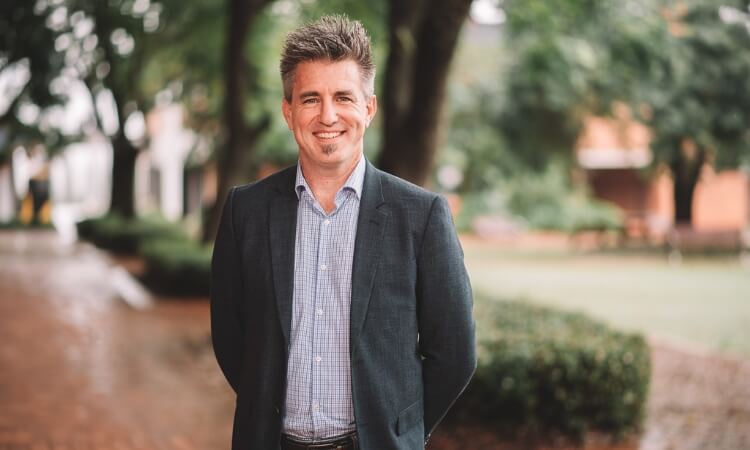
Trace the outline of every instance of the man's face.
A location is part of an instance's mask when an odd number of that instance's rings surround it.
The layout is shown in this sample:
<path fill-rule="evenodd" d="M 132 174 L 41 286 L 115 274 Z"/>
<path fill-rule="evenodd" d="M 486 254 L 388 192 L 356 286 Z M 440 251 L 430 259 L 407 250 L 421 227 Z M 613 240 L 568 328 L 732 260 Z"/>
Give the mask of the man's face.
<path fill-rule="evenodd" d="M 308 167 L 314 166 L 321 169 L 348 168 L 357 162 L 363 150 L 363 140 L 365 131 L 378 108 L 374 94 L 368 99 L 365 95 L 358 65 L 352 60 L 333 62 L 325 60 L 302 62 L 296 67 L 291 102 L 282 100 L 282 110 L 288 126 L 293 132 L 299 147 L 299 154 L 302 165 Z"/>

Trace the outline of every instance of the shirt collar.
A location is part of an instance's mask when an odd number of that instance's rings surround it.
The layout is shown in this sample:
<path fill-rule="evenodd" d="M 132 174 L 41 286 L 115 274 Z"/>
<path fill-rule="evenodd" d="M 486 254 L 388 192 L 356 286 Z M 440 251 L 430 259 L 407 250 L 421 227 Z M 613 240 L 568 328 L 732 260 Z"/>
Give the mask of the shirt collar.
<path fill-rule="evenodd" d="M 354 191 L 354 192 L 358 199 L 361 199 L 361 195 L 362 191 L 366 166 L 366 159 L 362 154 L 357 165 L 344 184 L 339 191 L 347 189 Z M 298 160 L 296 176 L 295 191 L 298 198 L 299 199 L 303 190 L 306 190 L 312 194 L 312 192 L 302 172 L 301 165 Z"/>

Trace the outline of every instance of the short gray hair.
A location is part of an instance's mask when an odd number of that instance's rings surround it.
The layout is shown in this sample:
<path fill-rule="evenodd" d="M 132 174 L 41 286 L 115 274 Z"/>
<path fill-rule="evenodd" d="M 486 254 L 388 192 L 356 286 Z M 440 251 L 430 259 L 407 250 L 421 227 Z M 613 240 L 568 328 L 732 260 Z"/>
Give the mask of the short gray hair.
<path fill-rule="evenodd" d="M 372 53 L 370 39 L 362 24 L 343 15 L 332 15 L 323 17 L 291 32 L 287 35 L 282 51 L 280 67 L 285 99 L 291 102 L 295 71 L 297 65 L 303 62 L 322 60 L 336 61 L 353 60 L 359 67 L 364 92 L 366 97 L 374 95 L 375 66 L 372 61 Z"/>

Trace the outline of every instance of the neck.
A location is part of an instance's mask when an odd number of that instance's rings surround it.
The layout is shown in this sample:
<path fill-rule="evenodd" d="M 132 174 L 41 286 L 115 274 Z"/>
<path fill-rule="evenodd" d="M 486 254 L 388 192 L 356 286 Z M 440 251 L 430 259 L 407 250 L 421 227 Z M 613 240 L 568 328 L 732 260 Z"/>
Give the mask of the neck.
<path fill-rule="evenodd" d="M 311 164 L 307 164 L 300 158 L 301 169 L 306 182 L 312 191 L 315 197 L 324 209 L 329 213 L 334 207 L 335 195 L 341 188 L 354 171 L 363 155 L 360 153 L 359 158 L 355 159 L 352 164 L 332 167 L 322 167 Z"/>
<path fill-rule="evenodd" d="M 318 165 L 306 163 L 304 159 L 300 159 L 300 163 L 303 174 L 307 183 L 314 191 L 319 188 L 330 189 L 337 191 L 341 188 L 352 173 L 363 156 L 361 153 L 358 157 L 349 164 L 337 166 L 325 167 Z"/>

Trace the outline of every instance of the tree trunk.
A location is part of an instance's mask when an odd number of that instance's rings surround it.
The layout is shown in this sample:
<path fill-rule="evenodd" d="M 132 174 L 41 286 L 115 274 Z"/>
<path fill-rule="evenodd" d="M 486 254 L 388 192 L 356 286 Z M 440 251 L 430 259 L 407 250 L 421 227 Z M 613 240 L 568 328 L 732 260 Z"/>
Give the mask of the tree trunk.
<path fill-rule="evenodd" d="M 138 149 L 132 145 L 121 130 L 112 141 L 113 151 L 113 163 L 112 182 L 110 211 L 119 215 L 125 218 L 131 218 L 135 216 L 134 201 L 134 186 L 135 164 L 136 158 L 138 154 Z"/>
<path fill-rule="evenodd" d="M 269 121 L 266 119 L 255 125 L 247 125 L 243 113 L 246 103 L 246 87 L 248 83 L 248 77 L 256 74 L 248 74 L 248 66 L 245 56 L 246 40 L 251 25 L 265 6 L 274 0 L 227 0 L 229 23 L 224 59 L 225 93 L 223 117 L 226 130 L 226 139 L 224 145 L 217 151 L 217 196 L 214 204 L 210 207 L 207 221 L 204 226 L 202 238 L 203 242 L 210 242 L 214 240 L 220 219 L 224 200 L 230 187 L 244 180 L 243 171 L 245 163 L 253 151 L 259 135 L 268 127 Z"/>
<path fill-rule="evenodd" d="M 106 89 L 111 93 L 117 114 L 118 130 L 110 139 L 113 152 L 113 158 L 110 213 L 115 213 L 127 219 L 135 218 L 134 191 L 135 163 L 140 149 L 133 145 L 127 137 L 124 130 L 129 114 L 145 103 L 139 96 L 138 83 L 145 55 L 144 44 L 137 39 L 133 52 L 126 58 L 120 57 L 115 50 L 110 37 L 114 31 L 120 27 L 121 10 L 107 2 L 91 2 L 92 14 L 95 25 L 94 32 L 99 41 L 99 51 L 103 52 L 103 58 L 109 66 L 109 72 L 102 81 L 91 74 L 85 79 L 95 105 L 94 92 L 98 89 Z M 95 108 L 95 118 L 97 126 L 104 133 L 101 112 Z"/>
<path fill-rule="evenodd" d="M 439 126 L 448 75 L 460 31 L 469 11 L 471 0 L 448 0 L 403 2 L 392 0 L 390 7 L 390 49 L 385 76 L 384 95 L 384 132 L 379 164 L 382 169 L 420 185 L 424 185 L 428 179 L 434 159 L 439 138 Z"/>
<path fill-rule="evenodd" d="M 677 153 L 680 155 L 670 164 L 674 179 L 674 186 L 673 193 L 674 197 L 675 213 L 674 219 L 676 225 L 691 226 L 693 215 L 693 200 L 695 188 L 699 178 L 701 170 L 705 161 L 705 150 L 697 150 L 697 153 L 692 157 L 688 157 L 683 153 Z"/>

